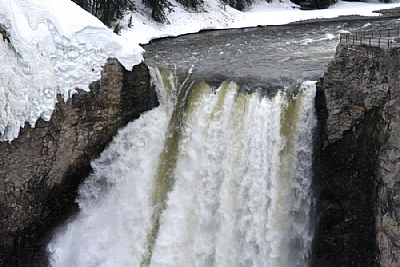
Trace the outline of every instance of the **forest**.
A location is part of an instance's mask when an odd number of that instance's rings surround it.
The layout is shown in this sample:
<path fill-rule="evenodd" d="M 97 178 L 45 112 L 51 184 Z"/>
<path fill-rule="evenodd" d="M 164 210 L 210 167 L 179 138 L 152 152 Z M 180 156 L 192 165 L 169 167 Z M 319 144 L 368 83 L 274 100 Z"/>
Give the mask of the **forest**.
<path fill-rule="evenodd" d="M 126 11 L 135 11 L 135 5 L 134 0 L 72 0 L 77 4 L 101 20 L 106 25 L 110 27 L 112 26 L 114 22 L 123 17 Z M 147 6 L 151 11 L 151 15 L 154 20 L 161 23 L 168 22 L 166 12 L 172 11 L 173 7 L 169 0 L 141 0 L 145 6 Z M 335 4 L 338 0 L 289 0 L 292 2 L 299 5 L 303 9 L 322 9 L 327 8 L 331 5 Z M 238 10 L 242 10 L 251 5 L 256 0 L 218 0 L 224 5 L 228 5 Z M 180 4 L 193 11 L 199 10 L 203 4 L 203 0 L 175 0 Z M 118 31 L 119 24 L 114 25 L 116 31 Z M 391 0 L 378 0 L 387 3 Z M 360 2 L 363 0 L 349 0 L 355 2 Z M 264 0 L 271 3 L 273 0 Z"/>

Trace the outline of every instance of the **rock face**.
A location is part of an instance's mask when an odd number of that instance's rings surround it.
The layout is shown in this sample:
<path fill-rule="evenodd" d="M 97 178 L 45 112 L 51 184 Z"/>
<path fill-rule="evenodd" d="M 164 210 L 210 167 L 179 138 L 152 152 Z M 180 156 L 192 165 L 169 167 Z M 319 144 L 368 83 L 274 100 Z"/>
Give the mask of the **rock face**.
<path fill-rule="evenodd" d="M 116 59 L 109 59 L 103 71 L 101 80 L 93 83 L 90 92 L 81 92 L 75 95 L 66 103 L 59 102 L 50 122 L 38 121 L 34 129 L 27 127 L 22 130 L 19 137 L 11 143 L 0 143 L 0 196 L 0 266 L 47 266 L 47 262 L 44 247 L 55 227 L 76 209 L 74 202 L 77 186 L 91 172 L 90 161 L 97 156 L 116 133 L 118 129 L 137 117 L 143 112 L 152 108 L 157 104 L 156 95 L 149 85 L 149 75 L 147 67 L 143 64 L 134 67 L 132 71 L 126 71 Z"/>
<path fill-rule="evenodd" d="M 317 143 L 315 186 L 317 193 L 317 216 L 318 220 L 313 252 L 313 266 L 386 266 L 400 266 L 400 114 L 400 49 L 382 49 L 375 47 L 339 45 L 334 59 L 329 66 L 327 72 L 318 84 L 316 103 L 319 122 L 319 139 Z"/>

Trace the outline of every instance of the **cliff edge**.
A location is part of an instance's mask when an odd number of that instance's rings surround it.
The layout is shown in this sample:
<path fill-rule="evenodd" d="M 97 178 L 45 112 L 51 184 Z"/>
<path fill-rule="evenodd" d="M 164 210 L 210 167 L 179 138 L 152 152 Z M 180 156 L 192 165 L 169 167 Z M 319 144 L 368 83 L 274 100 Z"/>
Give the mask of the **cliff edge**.
<path fill-rule="evenodd" d="M 317 194 L 317 227 L 313 247 L 313 266 L 383 266 L 387 267 L 400 265 L 400 123 L 400 48 L 384 49 L 377 47 L 340 44 L 337 48 L 336 54 L 326 73 L 317 85 L 316 103 L 319 125 L 319 139 L 317 143 L 315 162 L 316 172 L 314 183 Z"/>
<path fill-rule="evenodd" d="M 35 128 L 25 127 L 21 132 L 19 137 L 11 143 L 0 142 L 0 196 L 0 266 L 47 266 L 47 259 L 44 248 L 48 241 L 55 227 L 73 213 L 77 208 L 74 202 L 78 185 L 91 172 L 90 161 L 98 156 L 120 127 L 124 126 L 130 121 L 138 117 L 141 113 L 150 109 L 157 105 L 157 97 L 154 91 L 150 89 L 148 68 L 143 64 L 135 66 L 132 71 L 126 71 L 122 65 L 115 59 L 109 59 L 103 70 L 101 80 L 93 83 L 90 92 L 80 92 L 64 103 L 62 99 L 58 99 L 58 103 L 50 122 L 38 121 Z"/>

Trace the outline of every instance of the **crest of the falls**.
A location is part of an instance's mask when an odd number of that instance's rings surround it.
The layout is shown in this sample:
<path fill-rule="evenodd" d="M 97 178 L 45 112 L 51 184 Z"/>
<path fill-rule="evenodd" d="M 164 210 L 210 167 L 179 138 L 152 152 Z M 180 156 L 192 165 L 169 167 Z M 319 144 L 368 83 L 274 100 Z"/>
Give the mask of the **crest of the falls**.
<path fill-rule="evenodd" d="M 256 92 L 251 94 L 242 92 L 235 82 L 224 81 L 216 89 L 204 82 L 193 83 L 190 79 L 181 81 L 176 75 L 152 69 L 153 82 L 158 90 L 161 103 L 159 107 L 144 114 L 121 131 L 97 161 L 93 161 L 93 173 L 81 187 L 78 201 L 81 212 L 56 235 L 48 246 L 51 266 L 79 267 L 100 266 L 168 266 L 175 267 L 198 266 L 266 266 L 288 267 L 293 266 L 307 266 L 311 248 L 312 226 L 310 215 L 313 204 L 311 189 L 312 138 L 315 121 L 314 106 L 315 84 L 304 82 L 297 96 L 291 96 L 281 92 L 271 98 L 263 97 Z"/>

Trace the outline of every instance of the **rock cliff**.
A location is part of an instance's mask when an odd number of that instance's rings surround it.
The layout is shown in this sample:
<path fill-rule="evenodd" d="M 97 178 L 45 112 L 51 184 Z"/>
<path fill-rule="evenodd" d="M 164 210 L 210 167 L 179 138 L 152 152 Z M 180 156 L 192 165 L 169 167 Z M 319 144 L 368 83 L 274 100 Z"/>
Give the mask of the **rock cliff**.
<path fill-rule="evenodd" d="M 319 124 L 319 139 L 317 143 L 315 186 L 317 193 L 317 228 L 314 241 L 313 258 L 313 266 L 383 266 L 387 267 L 400 266 L 400 122 L 400 50 L 374 47 L 347 45 L 338 45 L 336 54 L 325 75 L 317 85 L 317 95 L 316 102 Z"/>
<path fill-rule="evenodd" d="M 35 128 L 25 127 L 18 138 L 11 143 L 0 142 L 0 196 L 0 266 L 47 266 L 44 247 L 55 227 L 76 209 L 74 202 L 77 186 L 91 172 L 90 161 L 97 156 L 116 133 L 118 129 L 137 117 L 143 112 L 157 105 L 157 98 L 155 92 L 149 87 L 149 75 L 147 67 L 143 64 L 134 67 L 132 71 L 126 71 L 116 59 L 109 59 L 103 71 L 101 80 L 93 83 L 90 92 L 81 92 L 75 95 L 65 104 L 60 98 L 50 122 L 38 121 Z"/>

